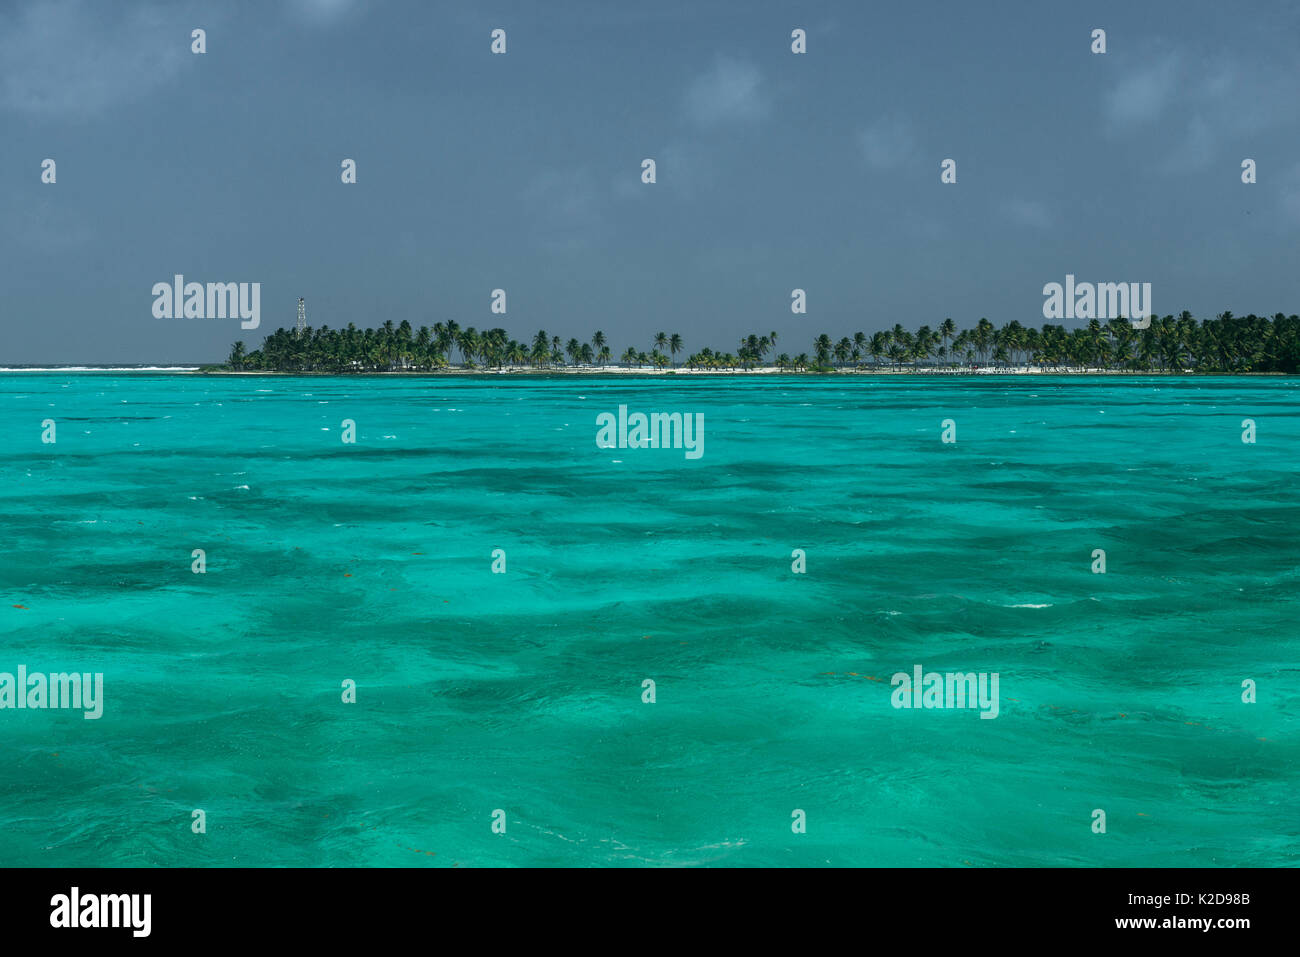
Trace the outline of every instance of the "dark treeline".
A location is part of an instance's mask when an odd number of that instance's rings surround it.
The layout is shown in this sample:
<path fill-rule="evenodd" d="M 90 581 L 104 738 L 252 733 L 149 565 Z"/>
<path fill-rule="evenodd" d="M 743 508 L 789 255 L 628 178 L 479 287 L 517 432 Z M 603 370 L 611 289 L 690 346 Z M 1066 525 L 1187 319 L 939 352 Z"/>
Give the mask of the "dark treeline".
<path fill-rule="evenodd" d="M 1272 318 L 1224 312 L 1213 319 L 1198 320 L 1187 312 L 1152 319 L 1148 329 L 1136 329 L 1127 319 L 1094 320 L 1075 330 L 1048 323 L 1038 328 L 1013 321 L 999 328 L 983 317 L 973 328 L 958 330 L 951 319 L 910 332 L 897 323 L 891 330 L 834 339 L 824 332 L 813 339 L 810 352 L 776 353 L 777 333 L 742 337 L 734 354 L 705 348 L 678 361 L 684 350 L 682 335 L 658 333 L 649 339 L 649 351 L 630 346 L 615 358 L 603 332 L 596 332 L 588 343 L 538 331 L 529 342 L 515 341 L 501 328 L 481 332 L 452 321 L 414 328 L 406 321 L 374 328 L 307 328 L 301 336 L 294 330 L 278 329 L 265 339 L 261 349 L 247 354 L 244 342 L 235 342 L 226 365 L 229 369 L 287 372 L 428 372 L 451 367 L 496 369 L 515 367 L 546 369 L 619 365 L 630 368 L 746 369 L 769 364 L 792 371 L 830 371 L 838 369 L 939 369 L 981 365 L 1136 371 L 1182 371 L 1225 373 L 1300 371 L 1300 316 L 1278 313 Z"/>

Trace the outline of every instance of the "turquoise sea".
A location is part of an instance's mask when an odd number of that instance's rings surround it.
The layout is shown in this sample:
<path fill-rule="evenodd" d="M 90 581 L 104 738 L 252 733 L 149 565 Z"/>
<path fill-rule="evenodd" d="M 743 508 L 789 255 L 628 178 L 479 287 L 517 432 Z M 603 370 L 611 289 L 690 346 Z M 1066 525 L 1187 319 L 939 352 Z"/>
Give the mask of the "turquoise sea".
<path fill-rule="evenodd" d="M 1300 862 L 1300 424 L 1297 379 L 1042 377 L 311 378 L 49 373 L 0 375 L 0 672 L 103 672 L 104 716 L 93 721 L 71 710 L 0 710 L 0 864 L 14 866 L 772 866 L 1293 866 Z M 894 709 L 889 676 L 923 669 L 1000 674 L 1000 712 L 990 721 L 973 709 Z M 630 410 L 703 414 L 705 451 L 597 448 L 598 413 Z M 191 572 L 193 549 L 206 550 L 206 575 Z M 342 420 L 356 421 L 356 444 L 341 442 Z M 956 422 L 956 443 L 940 442 L 942 420 Z M 806 552 L 806 574 L 792 573 L 792 550 Z M 494 548 L 506 552 L 506 573 L 492 574 Z M 1244 418 L 1256 421 L 1257 442 L 1242 442 Z M 1106 573 L 1092 573 L 1094 549 L 1106 551 Z M 1093 833 L 1093 810 L 1106 811 L 1106 834 Z M 206 834 L 192 832 L 193 810 L 206 812 Z M 55 421 L 57 442 L 42 443 L 44 419 Z M 806 834 L 791 830 L 795 810 L 806 812 Z"/>

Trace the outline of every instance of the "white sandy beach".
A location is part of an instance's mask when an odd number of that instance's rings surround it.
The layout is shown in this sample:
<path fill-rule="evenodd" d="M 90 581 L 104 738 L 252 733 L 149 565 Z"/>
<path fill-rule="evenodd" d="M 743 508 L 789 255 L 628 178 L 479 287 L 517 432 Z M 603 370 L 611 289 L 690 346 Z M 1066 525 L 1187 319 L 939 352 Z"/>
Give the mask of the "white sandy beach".
<path fill-rule="evenodd" d="M 434 371 L 399 371 L 356 373 L 239 371 L 227 370 L 211 370 L 201 374 L 236 375 L 363 375 L 396 376 L 424 375 L 428 376 L 457 375 L 473 376 L 548 375 L 606 376 L 612 375 L 649 376 L 805 375 L 882 376 L 949 376 L 972 375 L 1000 376 L 1017 375 L 1100 375 L 1121 376 L 1130 375 L 1191 374 L 1193 370 L 1182 370 L 1177 373 L 1088 368 L 1009 366 L 890 368 L 842 368 L 821 372 L 782 369 L 774 366 L 722 369 L 663 368 L 611 366 L 603 367 L 567 367 L 545 368 L 507 366 L 500 369 L 470 369 L 450 367 Z"/>

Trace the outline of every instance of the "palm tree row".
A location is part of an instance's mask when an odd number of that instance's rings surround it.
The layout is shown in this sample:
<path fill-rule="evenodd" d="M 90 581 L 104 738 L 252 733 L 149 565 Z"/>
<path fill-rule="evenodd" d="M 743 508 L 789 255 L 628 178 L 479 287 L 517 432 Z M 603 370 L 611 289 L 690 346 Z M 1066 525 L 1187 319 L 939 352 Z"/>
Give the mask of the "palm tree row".
<path fill-rule="evenodd" d="M 825 371 L 852 368 L 949 368 L 978 365 L 1142 371 L 1259 372 L 1300 372 L 1300 315 L 1236 316 L 1229 312 L 1202 321 L 1185 312 L 1152 319 L 1147 329 L 1137 329 L 1127 319 L 1095 320 L 1075 329 L 1049 323 L 1037 328 L 1013 320 L 1000 328 L 983 317 L 970 329 L 959 330 L 951 319 L 910 332 L 900 325 L 868 335 L 862 332 L 836 340 L 823 332 L 812 341 L 812 356 L 782 353 L 770 361 L 781 369 Z M 266 338 L 261 349 L 247 354 L 243 342 L 235 342 L 226 365 L 237 370 L 352 372 L 395 371 L 435 371 L 456 363 L 465 368 L 607 366 L 614 361 L 605 333 L 597 331 L 588 342 L 551 336 L 541 329 L 527 342 L 514 341 L 503 328 L 480 331 L 449 321 L 413 329 L 406 320 L 395 326 L 390 319 L 377 329 L 306 329 L 303 334 L 280 328 Z M 762 365 L 776 345 L 777 333 L 741 337 L 735 353 L 704 349 L 685 358 L 687 369 L 743 370 Z M 658 332 L 651 338 L 649 353 L 630 345 L 617 360 L 628 368 L 676 366 L 678 354 L 684 351 L 681 335 Z"/>
<path fill-rule="evenodd" d="M 737 353 L 719 352 L 706 348 L 687 358 L 686 367 L 696 369 L 746 369 L 761 365 L 764 358 L 775 345 L 779 334 L 773 331 L 765 335 L 751 334 L 740 339 Z"/>
<path fill-rule="evenodd" d="M 455 321 L 414 328 L 406 320 L 396 325 L 390 320 L 377 329 L 358 329 L 353 323 L 341 330 L 308 327 L 302 334 L 282 327 L 266 337 L 261 349 L 248 354 L 242 340 L 233 346 L 226 365 L 237 370 L 353 372 L 398 371 L 433 371 L 451 366 L 459 356 L 459 366 L 469 368 L 535 367 L 548 368 L 569 365 L 606 366 L 613 360 L 604 332 L 597 331 L 589 343 L 570 338 L 566 343 L 540 329 L 529 343 L 513 340 L 505 329 L 497 328 L 480 332 L 473 327 L 461 328 Z M 667 347 L 674 356 L 683 348 L 680 334 L 659 334 L 652 355 L 630 348 L 622 360 L 628 364 L 661 366 L 670 362 L 657 346 Z"/>
<path fill-rule="evenodd" d="M 1179 316 L 1153 317 L 1146 328 L 1136 328 L 1127 319 L 1095 320 L 1073 330 L 1049 322 L 1038 329 L 1013 320 L 1000 328 L 982 317 L 972 329 L 960 330 L 947 318 L 935 329 L 923 324 L 914 334 L 900 325 L 868 336 L 860 332 L 836 341 L 822 333 L 813 342 L 816 368 L 902 367 L 925 368 L 983 365 L 1140 371 L 1263 372 L 1300 372 L 1300 316 L 1278 313 L 1271 319 L 1254 315 L 1235 317 L 1230 311 L 1199 322 L 1186 310 Z"/>

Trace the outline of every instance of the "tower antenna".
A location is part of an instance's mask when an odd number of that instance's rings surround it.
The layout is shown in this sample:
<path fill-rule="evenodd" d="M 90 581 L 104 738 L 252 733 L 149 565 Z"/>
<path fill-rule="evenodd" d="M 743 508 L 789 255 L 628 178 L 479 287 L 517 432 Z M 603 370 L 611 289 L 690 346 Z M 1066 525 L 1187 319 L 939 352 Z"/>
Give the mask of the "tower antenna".
<path fill-rule="evenodd" d="M 298 300 L 297 313 L 296 334 L 299 336 L 304 335 L 306 328 L 305 299 L 301 297 Z"/>

